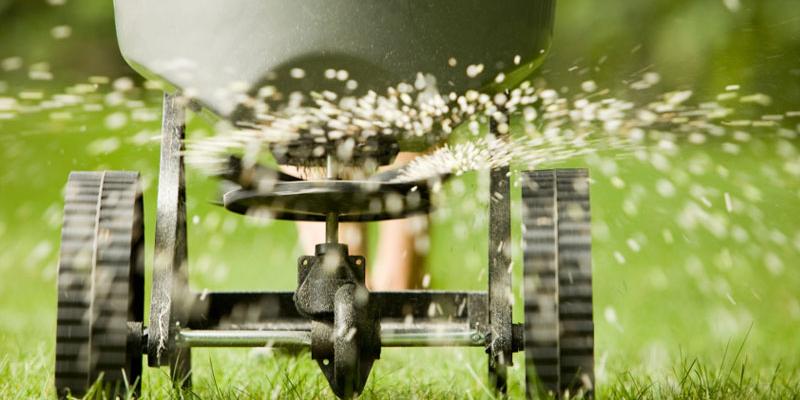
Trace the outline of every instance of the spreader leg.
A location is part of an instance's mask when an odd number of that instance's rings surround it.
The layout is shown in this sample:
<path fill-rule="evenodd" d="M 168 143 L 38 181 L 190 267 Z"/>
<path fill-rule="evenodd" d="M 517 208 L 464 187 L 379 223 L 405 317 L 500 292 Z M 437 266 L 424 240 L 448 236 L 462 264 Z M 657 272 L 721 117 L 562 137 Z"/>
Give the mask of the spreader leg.
<path fill-rule="evenodd" d="M 163 110 L 162 137 L 157 210 L 155 254 L 148 343 L 148 363 L 152 366 L 161 366 L 169 364 L 173 379 L 186 387 L 191 384 L 189 371 L 191 367 L 189 349 L 179 350 L 174 341 L 178 326 L 186 324 L 188 305 L 183 302 L 193 297 L 189 295 L 187 260 L 186 220 L 184 163 L 182 153 L 185 131 L 185 104 L 177 95 L 165 94 Z"/>
<path fill-rule="evenodd" d="M 512 347 L 512 319 L 510 253 L 511 232 L 510 227 L 510 187 L 509 166 L 492 169 L 490 173 L 489 232 L 489 288 L 488 292 L 489 308 L 490 343 L 488 348 L 489 358 L 489 374 L 490 382 L 499 393 L 505 394 L 507 390 L 507 366 L 512 364 L 513 345 Z M 497 124 L 492 118 L 491 123 L 492 133 L 497 134 Z"/>

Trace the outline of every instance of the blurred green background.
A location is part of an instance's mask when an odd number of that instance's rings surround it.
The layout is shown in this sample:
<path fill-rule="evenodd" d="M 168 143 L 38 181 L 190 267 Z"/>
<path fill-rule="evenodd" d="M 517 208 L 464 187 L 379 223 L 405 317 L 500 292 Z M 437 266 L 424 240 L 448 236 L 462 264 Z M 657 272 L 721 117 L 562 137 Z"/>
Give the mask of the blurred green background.
<path fill-rule="evenodd" d="M 787 380 L 797 382 L 800 363 L 800 170 L 798 151 L 800 122 L 791 112 L 800 110 L 800 4 L 795 0 L 561 0 L 558 5 L 555 38 L 551 56 L 538 75 L 567 96 L 590 78 L 614 96 L 644 103 L 654 95 L 629 88 L 647 72 L 659 72 L 658 90 L 693 90 L 695 102 L 711 101 L 729 85 L 739 85 L 742 93 L 766 93 L 773 99 L 756 113 L 785 115 L 781 129 L 751 129 L 732 152 L 730 137 L 713 139 L 701 146 L 682 144 L 677 153 L 655 163 L 612 151 L 576 159 L 559 165 L 590 166 L 595 181 L 592 188 L 595 291 L 596 352 L 599 383 L 611 382 L 628 372 L 669 378 L 671 369 L 685 359 L 721 364 L 726 347 L 743 343 L 749 370 L 767 376 L 778 367 Z M 133 91 L 122 101 L 110 100 L 101 78 L 100 90 L 90 95 L 101 109 L 35 110 L 19 113 L 0 112 L 0 382 L 0 394 L 41 393 L 49 387 L 55 316 L 55 282 L 63 188 L 69 170 L 132 169 L 141 171 L 145 183 L 148 255 L 152 255 L 155 190 L 158 164 L 159 92 Z M 83 0 L 0 0 L 0 99 L 55 94 L 92 76 L 140 78 L 125 65 L 115 44 L 112 2 Z M 295 281 L 295 260 L 300 253 L 292 223 L 255 223 L 212 206 L 216 185 L 197 174 L 189 173 L 189 243 L 193 285 L 199 289 L 292 289 Z M 448 184 L 442 208 L 434 216 L 428 269 L 434 289 L 484 289 L 486 282 L 486 216 L 474 209 L 485 210 L 486 182 L 484 173 L 471 173 Z M 458 369 L 458 360 L 444 358 L 410 367 L 414 371 Z M 199 118 L 190 119 L 190 138 L 211 134 L 214 127 Z M 451 387 L 450 376 L 433 374 L 429 378 Z M 520 257 L 517 248 L 514 267 L 519 275 Z M 50 72 L 52 79 L 41 80 L 42 72 Z"/>

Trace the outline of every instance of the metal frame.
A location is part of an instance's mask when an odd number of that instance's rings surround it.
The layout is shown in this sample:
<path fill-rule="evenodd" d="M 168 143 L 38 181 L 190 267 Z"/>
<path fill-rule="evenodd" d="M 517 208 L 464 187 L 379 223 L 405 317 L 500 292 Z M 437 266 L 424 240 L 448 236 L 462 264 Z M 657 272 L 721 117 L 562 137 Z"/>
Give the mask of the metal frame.
<path fill-rule="evenodd" d="M 488 365 L 490 380 L 496 390 L 504 395 L 507 391 L 507 366 L 511 365 L 514 348 L 513 335 L 512 303 L 510 298 L 512 294 L 512 279 L 511 262 L 510 169 L 507 165 L 503 167 L 494 168 L 490 171 L 489 204 L 489 274 L 488 300 L 489 314 L 489 324 L 491 328 L 491 341 L 487 349 L 490 357 Z M 490 121 L 490 130 L 492 134 L 499 135 L 497 123 L 493 117 Z"/>
<path fill-rule="evenodd" d="M 179 347 L 261 347 L 267 345 L 274 347 L 310 346 L 311 334 L 311 320 L 299 314 L 294 305 L 294 291 L 274 292 L 218 292 L 196 295 L 191 318 L 177 333 Z M 370 292 L 370 304 L 380 311 L 381 345 L 387 347 L 456 346 L 486 346 L 487 296 L 484 292 L 416 291 L 396 292 Z"/>
<path fill-rule="evenodd" d="M 308 318 L 301 315 L 295 307 L 293 291 L 278 291 L 276 292 L 212 292 L 193 295 L 191 317 L 185 327 L 191 329 L 240 328 L 244 327 L 274 329 L 269 323 L 280 325 L 308 322 Z M 381 311 L 380 320 L 394 320 L 403 322 L 410 318 L 414 324 L 442 321 L 462 324 L 475 329 L 484 329 L 487 324 L 487 292 L 428 291 L 410 290 L 394 292 L 370 292 L 370 303 Z"/>
<path fill-rule="evenodd" d="M 149 365 L 154 367 L 169 365 L 172 379 L 183 386 L 191 386 L 191 347 L 311 347 L 314 354 L 315 331 L 322 320 L 301 314 L 296 303 L 297 292 L 235 292 L 193 293 L 189 290 L 187 262 L 185 184 L 182 144 L 185 136 L 185 105 L 178 95 L 165 94 L 158 196 L 155 256 L 149 327 L 142 332 Z M 510 179 L 508 166 L 491 170 L 490 187 L 489 278 L 488 290 L 483 292 L 428 291 L 370 292 L 368 308 L 378 315 L 379 346 L 390 347 L 450 346 L 485 347 L 489 357 L 489 372 L 493 387 L 503 395 L 507 388 L 507 366 L 511 364 L 512 353 L 523 349 L 522 325 L 512 323 L 510 252 Z M 337 215 L 329 215 L 327 243 L 336 243 Z M 492 121 L 492 132 L 497 133 L 496 123 Z"/>
<path fill-rule="evenodd" d="M 148 364 L 152 367 L 170 365 L 170 373 L 173 380 L 187 387 L 191 385 L 191 354 L 189 350 L 175 346 L 176 333 L 187 318 L 186 312 L 187 304 L 183 301 L 189 291 L 187 257 L 185 178 L 183 154 L 183 140 L 185 136 L 185 101 L 176 94 L 165 93 L 163 108 L 162 133 L 155 239 L 156 238 L 151 300 L 150 321 L 147 334 L 147 344 Z"/>

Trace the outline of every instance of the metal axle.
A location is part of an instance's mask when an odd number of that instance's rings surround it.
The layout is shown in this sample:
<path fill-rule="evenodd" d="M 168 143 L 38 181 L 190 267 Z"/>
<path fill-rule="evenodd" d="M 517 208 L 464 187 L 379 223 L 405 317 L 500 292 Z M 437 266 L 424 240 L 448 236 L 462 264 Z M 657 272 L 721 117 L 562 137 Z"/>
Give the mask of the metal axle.
<path fill-rule="evenodd" d="M 178 336 L 178 343 L 183 347 L 305 347 L 311 345 L 311 330 L 182 330 Z M 437 324 L 425 328 L 414 326 L 405 328 L 402 324 L 392 323 L 382 323 L 381 334 L 381 346 L 386 347 L 480 347 L 485 346 L 486 335 L 476 330 L 463 327 L 457 327 L 452 324 Z"/>

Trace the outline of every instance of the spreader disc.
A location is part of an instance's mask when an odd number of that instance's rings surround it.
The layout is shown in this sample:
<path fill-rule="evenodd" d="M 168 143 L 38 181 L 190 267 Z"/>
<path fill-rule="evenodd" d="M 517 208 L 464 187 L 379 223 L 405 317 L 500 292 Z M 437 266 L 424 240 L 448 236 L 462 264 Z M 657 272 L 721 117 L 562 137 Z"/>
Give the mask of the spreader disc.
<path fill-rule="evenodd" d="M 526 173 L 522 175 L 523 212 L 525 321 L 526 392 L 529 398 L 537 398 L 540 393 L 550 393 L 558 397 L 568 392 L 571 396 L 581 392 L 589 396 L 593 389 L 594 377 L 592 292 L 591 275 L 591 225 L 588 170 L 582 169 L 561 169 Z"/>
<path fill-rule="evenodd" d="M 279 181 L 264 189 L 237 189 L 227 192 L 223 198 L 224 206 L 233 212 L 259 215 L 264 214 L 275 219 L 317 221 L 325 221 L 326 215 L 333 213 L 337 214 L 341 222 L 361 222 L 397 219 L 417 214 L 427 213 L 431 209 L 428 181 L 395 183 L 376 181 L 332 181 L 301 181 L 289 182 Z"/>
<path fill-rule="evenodd" d="M 144 235 L 141 194 L 138 182 L 138 172 L 72 172 L 67 183 L 58 275 L 58 301 L 56 347 L 55 382 L 59 396 L 81 396 L 101 377 L 103 388 L 111 397 L 132 390 L 140 383 L 142 364 L 141 345 L 135 340 L 129 340 L 129 332 L 141 327 L 143 319 L 144 273 L 143 261 Z"/>

